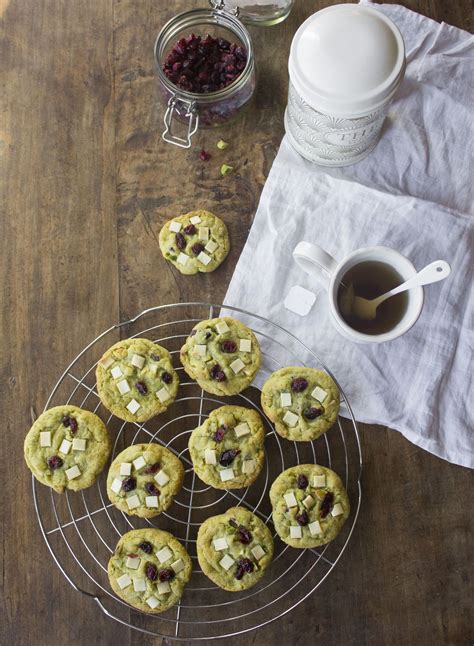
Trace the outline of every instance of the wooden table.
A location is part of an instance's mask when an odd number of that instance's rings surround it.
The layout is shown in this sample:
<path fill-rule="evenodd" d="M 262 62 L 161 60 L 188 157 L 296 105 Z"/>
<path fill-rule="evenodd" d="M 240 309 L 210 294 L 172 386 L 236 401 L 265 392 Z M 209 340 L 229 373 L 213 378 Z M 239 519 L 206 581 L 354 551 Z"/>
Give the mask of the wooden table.
<path fill-rule="evenodd" d="M 202 132 L 189 152 L 161 142 L 162 108 L 158 102 L 152 47 L 158 28 L 174 13 L 206 2 L 160 2 L 149 0 L 0 0 L 2 85 L 0 134 L 1 184 L 4 198 L 0 224 L 2 293 L 1 307 L 2 357 L 2 502 L 4 610 L 1 644 L 58 646 L 65 644 L 149 644 L 157 642 L 108 620 L 91 601 L 75 592 L 57 570 L 48 553 L 34 517 L 30 477 L 22 458 L 23 438 L 30 424 L 30 405 L 40 412 L 59 373 L 89 340 L 111 324 L 156 304 L 196 299 L 221 301 L 246 238 L 265 181 L 282 136 L 287 84 L 286 62 L 292 33 L 309 14 L 326 4 L 317 0 L 298 0 L 289 20 L 273 29 L 252 29 L 260 71 L 260 85 L 254 105 L 242 119 L 221 132 Z M 364 456 L 363 504 L 351 545 L 317 597 L 260 631 L 229 642 L 239 644 L 409 645 L 470 644 L 473 640 L 471 608 L 469 602 L 472 550 L 472 472 L 433 457 L 386 428 L 361 425 Z M 156 239 L 165 219 L 195 208 L 207 208 L 225 217 L 233 241 L 230 257 L 216 273 L 190 278 L 181 276 L 162 259 Z M 412 0 L 405 4 L 427 16 L 467 29 L 471 28 L 470 0 Z M 239 169 L 222 181 L 215 158 L 206 164 L 196 159 L 200 145 L 211 147 L 220 135 L 233 143 L 226 158 Z"/>

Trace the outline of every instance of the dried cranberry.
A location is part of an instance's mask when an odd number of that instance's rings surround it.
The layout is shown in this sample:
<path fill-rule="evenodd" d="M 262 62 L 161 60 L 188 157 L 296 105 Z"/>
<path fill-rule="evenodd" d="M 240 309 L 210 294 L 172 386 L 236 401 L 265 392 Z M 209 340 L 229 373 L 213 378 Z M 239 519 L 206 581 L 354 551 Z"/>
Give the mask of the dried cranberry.
<path fill-rule="evenodd" d="M 297 485 L 299 489 L 305 489 L 308 485 L 308 478 L 303 474 L 299 474 L 297 480 Z"/>
<path fill-rule="evenodd" d="M 302 392 L 307 388 L 308 384 L 307 380 L 301 377 L 297 377 L 292 380 L 291 387 L 294 392 Z"/>
<path fill-rule="evenodd" d="M 146 384 L 143 382 L 137 382 L 136 385 L 136 387 L 138 391 L 141 395 L 143 395 L 147 394 L 148 390 Z"/>
<path fill-rule="evenodd" d="M 226 380 L 226 376 L 224 372 L 219 364 L 216 364 L 211 368 L 210 373 L 211 378 L 219 382 L 222 382 Z"/>
<path fill-rule="evenodd" d="M 150 358 L 155 361 L 159 361 L 160 360 L 160 356 L 154 353 L 152 353 L 151 355 L 150 353 Z"/>
<path fill-rule="evenodd" d="M 236 536 L 239 541 L 243 544 L 250 544 L 252 540 L 252 535 L 248 529 L 244 526 L 240 525 L 237 530 Z"/>
<path fill-rule="evenodd" d="M 235 353 L 237 350 L 237 344 L 232 340 L 226 340 L 221 344 L 221 348 L 223 352 L 228 353 Z"/>
<path fill-rule="evenodd" d="M 136 488 L 136 479 L 133 477 L 129 477 L 122 481 L 122 489 L 126 492 L 132 491 L 132 490 Z"/>
<path fill-rule="evenodd" d="M 249 573 L 253 572 L 254 568 L 254 564 L 251 560 L 247 558 L 242 558 L 237 563 L 237 570 L 235 575 L 235 579 L 241 580 L 245 573 Z"/>
<path fill-rule="evenodd" d="M 152 581 L 155 581 L 158 577 L 158 572 L 157 568 L 153 563 L 149 562 L 147 562 L 145 566 L 145 573 L 148 579 Z"/>
<path fill-rule="evenodd" d="M 146 482 L 144 486 L 146 492 L 149 494 L 155 496 L 159 496 L 160 492 L 157 488 L 153 482 Z"/>
<path fill-rule="evenodd" d="M 176 244 L 178 248 L 178 249 L 182 250 L 185 249 L 186 245 L 186 241 L 183 235 L 179 232 L 177 232 L 175 237 L 176 239 Z"/>
<path fill-rule="evenodd" d="M 304 417 L 307 419 L 311 420 L 315 419 L 321 415 L 323 411 L 321 409 L 314 407 L 308 407 L 310 408 L 306 408 L 303 412 Z"/>
<path fill-rule="evenodd" d="M 221 456 L 219 461 L 220 465 L 224 467 L 228 467 L 233 461 L 237 455 L 238 455 L 242 452 L 241 451 L 236 449 L 231 449 L 224 451 Z"/>
<path fill-rule="evenodd" d="M 147 541 L 144 541 L 138 545 L 139 549 L 148 554 L 151 554 L 153 550 L 153 547 L 151 543 Z"/>
<path fill-rule="evenodd" d="M 332 492 L 327 492 L 321 504 L 320 512 L 320 516 L 321 518 L 325 518 L 329 513 L 332 507 L 333 500 L 333 496 L 334 497 Z"/>
<path fill-rule="evenodd" d="M 308 524 L 309 520 L 309 519 L 308 515 L 306 511 L 303 511 L 302 513 L 296 516 L 296 520 L 299 525 L 301 526 L 305 526 Z"/>
<path fill-rule="evenodd" d="M 211 156 L 211 154 L 205 150 L 204 149 L 201 149 L 200 153 L 199 151 L 199 159 L 202 161 L 206 162 L 210 160 Z"/>
<path fill-rule="evenodd" d="M 192 252 L 197 256 L 203 251 L 204 251 L 204 246 L 200 243 L 195 243 L 191 248 Z"/>
<path fill-rule="evenodd" d="M 149 465 L 144 469 L 144 473 L 147 474 L 154 474 L 158 472 L 160 468 L 160 463 L 158 462 L 153 463 L 155 464 Z"/>
<path fill-rule="evenodd" d="M 215 432 L 213 436 L 213 439 L 217 442 L 221 442 L 223 439 L 227 428 L 225 425 L 221 425 Z"/>
<path fill-rule="evenodd" d="M 169 384 L 172 382 L 172 375 L 166 371 L 161 374 L 161 379 L 164 383 Z"/>
<path fill-rule="evenodd" d="M 58 456 L 52 456 L 47 459 L 47 463 L 50 468 L 54 470 L 55 470 L 63 466 L 64 463 L 62 459 Z"/>
<path fill-rule="evenodd" d="M 174 571 L 170 569 L 164 569 L 159 572 L 159 578 L 160 582 L 162 582 L 169 581 L 173 579 L 175 575 Z"/>
<path fill-rule="evenodd" d="M 183 230 L 184 233 L 188 235 L 193 235 L 197 232 L 196 227 L 192 224 L 188 224 Z"/>
<path fill-rule="evenodd" d="M 77 421 L 74 417 L 70 416 L 64 416 L 62 420 L 63 425 L 70 428 L 71 433 L 75 433 L 77 430 L 78 426 Z"/>

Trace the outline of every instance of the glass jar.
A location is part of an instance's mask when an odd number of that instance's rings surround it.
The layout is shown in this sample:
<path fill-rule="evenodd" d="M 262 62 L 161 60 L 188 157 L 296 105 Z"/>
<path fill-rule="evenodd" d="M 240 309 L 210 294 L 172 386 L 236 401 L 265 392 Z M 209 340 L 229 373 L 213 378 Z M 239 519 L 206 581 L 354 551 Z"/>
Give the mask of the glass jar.
<path fill-rule="evenodd" d="M 159 33 L 155 43 L 154 51 L 160 88 L 166 107 L 164 118 L 165 129 L 162 136 L 165 141 L 185 148 L 190 148 L 192 137 L 199 127 L 208 127 L 219 126 L 232 120 L 247 106 L 253 95 L 256 84 L 256 72 L 252 42 L 248 31 L 236 15 L 222 8 L 196 9 L 177 15 L 166 23 Z M 206 93 L 199 93 L 183 90 L 172 82 L 163 71 L 163 64 L 169 52 L 180 38 L 189 36 L 193 33 L 205 37 L 208 33 L 215 38 L 221 37 L 244 48 L 247 54 L 246 64 L 238 77 L 226 87 L 217 91 Z M 187 132 L 183 137 L 173 133 L 173 124 L 175 119 L 185 124 Z"/>
<path fill-rule="evenodd" d="M 290 12 L 295 0 L 225 0 L 225 7 L 226 6 L 237 11 L 243 22 L 251 23 L 256 25 L 267 26 L 274 25 L 279 23 L 286 19 Z M 211 3 L 215 6 L 224 4 L 222 1 L 216 0 Z"/>

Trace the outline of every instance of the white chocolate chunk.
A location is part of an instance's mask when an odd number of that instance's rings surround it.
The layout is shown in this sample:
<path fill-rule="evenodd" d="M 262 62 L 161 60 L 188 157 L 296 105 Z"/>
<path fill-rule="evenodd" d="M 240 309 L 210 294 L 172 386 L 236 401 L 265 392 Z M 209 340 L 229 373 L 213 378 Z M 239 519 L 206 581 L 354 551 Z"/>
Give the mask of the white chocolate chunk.
<path fill-rule="evenodd" d="M 298 423 L 298 415 L 294 414 L 293 412 L 288 410 L 283 417 L 283 420 L 288 426 L 293 427 Z"/>
<path fill-rule="evenodd" d="M 145 501 L 147 507 L 152 508 L 156 508 L 159 506 L 158 501 L 158 496 L 146 496 Z"/>
<path fill-rule="evenodd" d="M 160 562 L 162 564 L 169 560 L 171 558 L 172 558 L 173 554 L 169 548 L 166 546 L 156 553 L 156 556 Z"/>
<path fill-rule="evenodd" d="M 250 429 L 247 423 L 243 422 L 243 423 L 237 425 L 234 429 L 235 433 L 238 438 L 242 437 L 250 433 Z"/>
<path fill-rule="evenodd" d="M 149 371 L 152 376 L 156 376 L 158 365 L 157 363 L 153 363 L 147 366 L 147 367 Z"/>
<path fill-rule="evenodd" d="M 209 240 L 205 246 L 205 250 L 209 252 L 209 253 L 213 253 L 218 247 L 219 246 L 216 242 L 211 239 L 212 240 Z"/>
<path fill-rule="evenodd" d="M 133 464 L 129 463 L 125 462 L 127 463 L 121 463 L 120 468 L 120 472 L 119 470 L 120 475 L 127 476 L 131 475 L 132 465 Z"/>
<path fill-rule="evenodd" d="M 158 583 L 157 588 L 158 593 L 161 595 L 161 594 L 165 594 L 171 591 L 171 589 L 169 584 L 166 580 L 165 582 L 162 582 Z"/>
<path fill-rule="evenodd" d="M 150 596 L 146 601 L 146 602 L 152 610 L 153 609 L 154 609 L 160 605 L 160 603 L 158 599 L 154 596 Z"/>
<path fill-rule="evenodd" d="M 232 369 L 235 374 L 238 374 L 245 366 L 244 362 L 239 358 L 237 358 L 230 364 L 230 368 Z"/>
<path fill-rule="evenodd" d="M 302 501 L 305 508 L 309 510 L 310 509 L 315 505 L 315 500 L 311 495 L 307 495 Z"/>
<path fill-rule="evenodd" d="M 242 352 L 251 352 L 251 349 L 252 345 L 251 340 L 245 339 L 240 339 L 239 344 L 239 350 Z"/>
<path fill-rule="evenodd" d="M 187 263 L 189 259 L 189 256 L 184 253 L 180 252 L 177 258 L 177 263 L 183 266 L 185 266 Z"/>
<path fill-rule="evenodd" d="M 75 438 L 72 441 L 72 449 L 78 451 L 85 451 L 86 449 L 86 445 L 87 439 Z"/>
<path fill-rule="evenodd" d="M 121 395 L 125 394 L 130 391 L 130 387 L 127 380 L 125 379 L 117 383 L 117 388 Z"/>
<path fill-rule="evenodd" d="M 286 504 L 289 508 L 296 507 L 298 503 L 294 494 L 295 493 L 289 492 L 291 493 L 284 494 L 283 498 L 284 497 Z"/>
<path fill-rule="evenodd" d="M 51 445 L 51 432 L 47 431 L 43 431 L 45 432 L 40 432 L 40 447 L 50 447 Z"/>
<path fill-rule="evenodd" d="M 310 395 L 322 404 L 327 396 L 327 392 L 323 389 L 318 386 L 316 386 L 312 392 Z"/>
<path fill-rule="evenodd" d="M 207 254 L 204 252 L 202 251 L 198 254 L 197 259 L 197 260 L 206 266 L 211 262 L 212 258 Z"/>
<path fill-rule="evenodd" d="M 121 590 L 129 586 L 132 582 L 130 576 L 126 573 L 116 579 L 116 581 Z"/>
<path fill-rule="evenodd" d="M 137 354 L 133 354 L 132 357 L 131 361 L 132 365 L 140 369 L 144 367 L 145 361 L 145 357 L 142 356 Z"/>
<path fill-rule="evenodd" d="M 155 476 L 154 478 L 157 483 L 161 486 L 163 486 L 167 484 L 170 478 L 169 477 L 163 470 L 160 470 Z"/>
<path fill-rule="evenodd" d="M 326 477 L 323 473 L 323 475 L 315 475 L 313 478 L 313 486 L 317 488 L 320 487 L 325 487 L 326 485 Z"/>
<path fill-rule="evenodd" d="M 225 482 L 233 479 L 234 477 L 234 472 L 232 468 L 228 468 L 220 471 L 220 477 L 222 482 Z"/>
<path fill-rule="evenodd" d="M 140 456 L 134 460 L 133 461 L 133 465 L 136 470 L 138 470 L 142 468 L 147 464 L 146 461 L 143 456 Z"/>
<path fill-rule="evenodd" d="M 287 407 L 291 406 L 292 402 L 292 398 L 290 393 L 284 392 L 283 391 L 280 395 L 280 402 L 282 407 Z"/>
<path fill-rule="evenodd" d="M 182 223 L 176 221 L 172 221 L 169 226 L 169 230 L 172 232 L 176 233 L 180 231 L 182 227 Z"/>
<path fill-rule="evenodd" d="M 133 577 L 133 583 L 134 591 L 137 592 L 142 592 L 146 591 L 146 582 L 144 578 L 140 577 Z"/>
<path fill-rule="evenodd" d="M 190 223 L 195 225 L 200 223 L 201 221 L 201 220 L 200 216 L 196 215 L 197 216 L 192 216 L 190 219 Z"/>
<path fill-rule="evenodd" d="M 205 463 L 211 465 L 216 465 L 217 461 L 216 460 L 216 451 L 213 449 L 206 449 L 204 453 Z"/>
<path fill-rule="evenodd" d="M 140 500 L 137 494 L 135 494 L 127 498 L 127 504 L 129 509 L 131 510 L 136 508 L 140 506 Z"/>
<path fill-rule="evenodd" d="M 126 408 L 133 414 L 135 414 L 141 406 L 135 399 L 133 399 L 127 404 Z"/>
<path fill-rule="evenodd" d="M 207 347 L 206 345 L 198 344 L 194 346 L 194 354 L 198 355 L 199 356 L 205 356 L 207 352 Z"/>
<path fill-rule="evenodd" d="M 217 538 L 213 540 L 213 545 L 215 550 L 217 551 L 221 551 L 228 548 L 229 546 L 225 537 L 221 537 L 223 538 Z"/>
<path fill-rule="evenodd" d="M 69 481 L 70 480 L 75 479 L 81 475 L 81 471 L 77 465 L 75 465 L 65 471 L 65 473 Z"/>
<path fill-rule="evenodd" d="M 295 526 L 291 525 L 293 526 L 290 526 L 290 537 L 293 538 L 302 538 L 302 529 L 300 525 Z"/>
<path fill-rule="evenodd" d="M 185 566 L 183 561 L 180 559 L 177 560 L 171 564 L 171 567 L 176 574 L 183 570 Z"/>
<path fill-rule="evenodd" d="M 122 482 L 120 479 L 116 478 L 115 478 L 112 483 L 111 485 L 111 489 L 115 494 L 119 494 L 122 488 Z"/>
<path fill-rule="evenodd" d="M 112 365 L 114 361 L 113 357 L 110 355 L 108 356 L 103 358 L 99 360 L 99 365 L 105 369 L 106 369 Z"/>
<path fill-rule="evenodd" d="M 253 547 L 250 551 L 257 561 L 261 559 L 265 554 L 265 552 L 261 546 L 262 545 L 257 544 L 257 545 Z"/>
<path fill-rule="evenodd" d="M 111 369 L 111 376 L 115 379 L 116 379 L 120 378 L 123 374 L 122 370 L 121 370 L 120 366 L 116 366 Z"/>
<path fill-rule="evenodd" d="M 209 228 L 207 227 L 200 227 L 199 230 L 199 239 L 203 241 L 208 241 L 209 239 Z"/>
<path fill-rule="evenodd" d="M 221 560 L 220 559 L 219 563 L 223 569 L 224 568 L 227 572 L 229 570 L 231 566 L 235 563 L 235 561 L 229 554 L 225 554 Z"/>
<path fill-rule="evenodd" d="M 248 459 L 243 461 L 242 472 L 245 474 L 249 474 L 254 472 L 255 468 L 255 460 L 252 459 Z"/>
<path fill-rule="evenodd" d="M 130 568 L 131 569 L 138 569 L 138 568 L 140 564 L 141 560 L 139 557 L 134 557 L 128 556 L 127 559 L 126 563 L 126 567 Z"/>
<path fill-rule="evenodd" d="M 331 514 L 334 517 L 336 517 L 343 514 L 344 512 L 341 503 L 336 503 L 333 507 Z"/>
<path fill-rule="evenodd" d="M 222 321 L 215 325 L 215 327 L 218 334 L 224 334 L 228 332 L 230 330 L 226 322 L 227 321 Z M 209 245 L 206 245 L 206 249 L 207 247 Z"/>
<path fill-rule="evenodd" d="M 67 455 L 69 452 L 72 446 L 72 442 L 65 439 L 64 438 L 59 448 L 59 452 L 65 455 Z"/>
<path fill-rule="evenodd" d="M 156 392 L 156 396 L 157 396 L 161 403 L 163 403 L 170 399 L 170 394 L 167 389 L 164 386 L 163 388 Z"/>
<path fill-rule="evenodd" d="M 314 536 L 322 534 L 322 529 L 320 524 L 319 521 L 315 520 L 308 525 L 308 529 L 309 529 L 311 535 Z"/>

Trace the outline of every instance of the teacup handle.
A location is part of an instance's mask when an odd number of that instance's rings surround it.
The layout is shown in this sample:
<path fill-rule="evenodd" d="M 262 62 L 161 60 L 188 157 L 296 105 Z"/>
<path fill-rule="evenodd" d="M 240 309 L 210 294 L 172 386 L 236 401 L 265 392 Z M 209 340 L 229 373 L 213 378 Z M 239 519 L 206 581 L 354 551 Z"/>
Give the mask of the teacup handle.
<path fill-rule="evenodd" d="M 304 241 L 300 241 L 295 247 L 292 255 L 299 266 L 307 273 L 318 281 L 327 291 L 331 277 L 337 266 L 337 261 L 320 246 Z"/>

